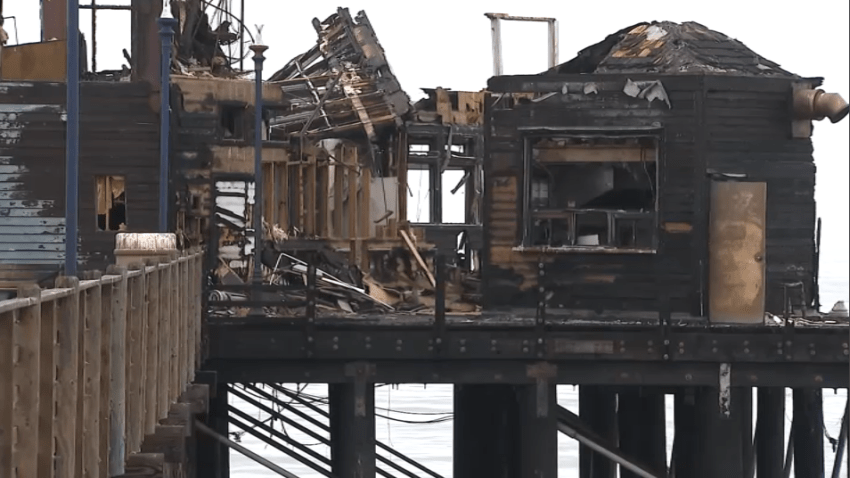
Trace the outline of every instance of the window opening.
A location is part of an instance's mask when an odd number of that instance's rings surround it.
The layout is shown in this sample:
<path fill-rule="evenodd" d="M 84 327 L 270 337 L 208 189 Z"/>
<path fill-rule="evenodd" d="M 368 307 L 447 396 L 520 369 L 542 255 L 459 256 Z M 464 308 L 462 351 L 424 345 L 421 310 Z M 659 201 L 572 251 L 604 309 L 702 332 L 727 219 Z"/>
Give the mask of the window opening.
<path fill-rule="evenodd" d="M 228 139 L 240 140 L 244 139 L 244 112 L 245 108 L 243 106 L 227 105 L 221 105 L 221 114 L 220 121 L 222 130 L 223 138 Z"/>
<path fill-rule="evenodd" d="M 126 229 L 126 202 L 125 179 L 123 176 L 96 176 L 95 180 L 96 186 L 96 215 L 97 227 L 99 231 L 120 231 Z"/>
<path fill-rule="evenodd" d="M 657 140 L 653 138 L 579 138 L 545 137 L 532 139 L 527 160 L 527 186 L 528 227 L 525 241 L 527 245 L 566 248 L 599 247 L 625 249 L 654 249 L 656 241 L 656 228 L 658 180 L 657 167 Z"/>

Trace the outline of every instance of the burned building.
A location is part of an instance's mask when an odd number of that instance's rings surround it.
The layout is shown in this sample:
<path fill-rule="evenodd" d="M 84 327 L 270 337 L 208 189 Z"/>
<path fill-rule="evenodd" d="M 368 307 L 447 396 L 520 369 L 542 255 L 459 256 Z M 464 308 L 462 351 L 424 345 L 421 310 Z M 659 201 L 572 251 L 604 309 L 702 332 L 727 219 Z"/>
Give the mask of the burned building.
<path fill-rule="evenodd" d="M 834 123 L 847 116 L 847 103 L 818 89 L 822 79 L 801 77 L 788 72 L 733 39 L 695 23 L 652 22 L 630 26 L 581 51 L 576 58 L 539 75 L 494 77 L 489 81 L 485 115 L 484 288 L 487 307 L 535 307 L 541 299 L 552 309 L 667 311 L 724 322 L 763 323 L 765 310 L 779 315 L 790 293 L 797 307 L 808 308 L 817 302 L 816 214 L 814 196 L 815 169 L 810 122 L 828 117 Z"/>

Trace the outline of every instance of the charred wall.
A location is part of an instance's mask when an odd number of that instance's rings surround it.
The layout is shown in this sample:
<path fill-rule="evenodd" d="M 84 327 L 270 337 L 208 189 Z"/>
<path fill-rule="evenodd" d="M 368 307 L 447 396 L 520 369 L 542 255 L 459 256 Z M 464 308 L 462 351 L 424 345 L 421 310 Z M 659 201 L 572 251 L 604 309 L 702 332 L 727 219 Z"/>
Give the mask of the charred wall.
<path fill-rule="evenodd" d="M 79 205 L 79 254 L 84 268 L 103 268 L 112 261 L 116 233 L 119 229 L 134 232 L 153 232 L 157 225 L 159 116 L 150 108 L 148 85 L 140 83 L 83 83 L 81 87 Z M 3 119 L 0 125 L 0 198 L 0 214 L 6 217 L 0 233 L 1 279 L 8 281 L 41 279 L 57 271 L 64 258 L 65 192 L 65 85 L 60 83 L 34 82 L 0 83 L 0 101 Z M 123 178 L 123 185 L 115 184 L 115 192 L 123 187 L 124 221 L 116 214 L 112 230 L 98 228 L 97 176 Z"/>
<path fill-rule="evenodd" d="M 788 79 L 744 78 L 705 76 L 705 105 L 704 152 L 708 171 L 744 176 L 747 181 L 767 182 L 766 267 L 766 305 L 768 311 L 779 314 L 783 311 L 783 283 L 802 282 L 810 303 L 814 291 L 816 206 L 814 196 L 816 168 L 813 157 L 813 146 L 810 138 L 791 138 L 792 111 L 791 107 L 792 81 Z"/>
<path fill-rule="evenodd" d="M 565 75 L 546 77 L 499 77 L 491 79 L 486 109 L 484 272 L 485 301 L 488 307 L 535 306 L 539 299 L 539 264 L 543 264 L 542 284 L 548 292 L 547 307 L 598 310 L 609 309 L 656 310 L 662 299 L 669 299 L 671 311 L 707 315 L 710 182 L 720 176 L 767 183 L 766 242 L 766 310 L 777 313 L 782 311 L 783 282 L 803 282 L 811 297 L 814 266 L 814 168 L 811 139 L 791 139 L 791 79 L 775 79 L 694 75 L 647 77 L 611 75 Z M 656 241 L 652 253 L 604 250 L 567 251 L 528 246 L 524 243 L 527 211 L 524 207 L 526 136 L 540 130 L 558 134 L 597 133 L 601 130 L 630 130 L 655 127 L 659 137 Z M 650 101 L 624 94 L 626 82 L 661 81 L 669 106 L 661 99 Z"/>
<path fill-rule="evenodd" d="M 700 292 L 700 280 L 694 270 L 694 194 L 699 188 L 694 171 L 700 159 L 695 150 L 700 84 L 698 77 L 666 77 L 661 80 L 670 103 L 630 97 L 624 93 L 627 78 L 610 75 L 571 75 L 552 77 L 499 77 L 491 79 L 485 114 L 485 158 L 484 259 L 485 301 L 488 306 L 533 306 L 538 302 L 539 264 L 544 264 L 544 287 L 552 293 L 547 302 L 548 307 L 599 310 L 606 309 L 654 310 L 657 306 L 660 287 L 668 291 L 673 311 L 690 311 Z M 658 165 L 659 209 L 656 253 L 607 251 L 569 252 L 557 253 L 534 247 L 520 247 L 523 240 L 524 138 L 529 134 L 549 131 L 576 134 L 593 134 L 601 129 L 615 131 L 654 131 L 660 138 Z"/>

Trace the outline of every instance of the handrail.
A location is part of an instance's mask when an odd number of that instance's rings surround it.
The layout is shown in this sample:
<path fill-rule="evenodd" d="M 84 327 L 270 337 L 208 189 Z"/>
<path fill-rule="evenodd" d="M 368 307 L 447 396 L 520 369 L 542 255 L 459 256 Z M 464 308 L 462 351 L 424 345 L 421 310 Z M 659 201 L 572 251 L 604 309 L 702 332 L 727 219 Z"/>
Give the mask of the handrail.
<path fill-rule="evenodd" d="M 18 298 L 0 302 L 0 476 L 15 476 L 11 471 L 17 469 L 18 476 L 49 476 L 42 471 L 55 467 L 56 476 L 73 476 L 75 469 L 83 468 L 93 476 L 116 476 L 124 473 L 125 458 L 141 451 L 142 440 L 155 429 L 194 378 L 195 369 L 200 365 L 202 251 L 194 251 L 154 263 L 130 265 L 130 271 L 113 265 L 103 277 L 81 280 L 74 277 L 59 277 L 55 288 L 42 290 L 33 285 L 19 287 Z"/>

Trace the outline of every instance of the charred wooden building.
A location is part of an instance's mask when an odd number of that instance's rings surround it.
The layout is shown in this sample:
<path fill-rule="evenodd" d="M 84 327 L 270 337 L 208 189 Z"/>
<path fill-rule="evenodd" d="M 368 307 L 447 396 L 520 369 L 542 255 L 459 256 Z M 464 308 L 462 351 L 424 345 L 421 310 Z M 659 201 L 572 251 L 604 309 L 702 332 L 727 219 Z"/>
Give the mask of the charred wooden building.
<path fill-rule="evenodd" d="M 827 117 L 835 123 L 847 115 L 848 107 L 840 98 L 817 91 L 821 78 L 800 78 L 745 47 L 742 43 L 695 23 L 653 22 L 630 26 L 581 51 L 574 59 L 540 75 L 495 77 L 490 80 L 485 121 L 484 288 L 487 307 L 535 307 L 544 288 L 546 307 L 557 309 L 656 311 L 661 307 L 684 316 L 711 317 L 712 322 L 762 323 L 765 311 L 781 315 L 790 293 L 798 307 L 811 308 L 817 301 L 817 269 L 815 185 L 811 121 Z"/>

